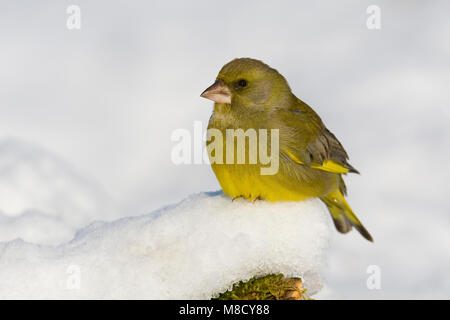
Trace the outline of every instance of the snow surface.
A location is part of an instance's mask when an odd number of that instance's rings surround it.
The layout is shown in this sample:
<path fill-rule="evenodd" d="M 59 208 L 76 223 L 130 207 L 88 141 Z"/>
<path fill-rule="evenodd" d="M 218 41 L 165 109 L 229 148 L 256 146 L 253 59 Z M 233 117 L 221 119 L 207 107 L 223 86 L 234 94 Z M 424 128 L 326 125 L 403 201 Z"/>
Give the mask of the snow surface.
<path fill-rule="evenodd" d="M 70 299 L 74 298 L 151 299 L 209 299 L 215 294 L 224 291 L 237 281 L 271 273 L 302 276 L 310 294 L 317 292 L 321 285 L 318 270 L 323 265 L 331 231 L 329 214 L 319 200 L 273 204 L 260 201 L 253 203 L 243 200 L 232 201 L 220 192 L 193 195 L 176 205 L 170 206 L 143 216 L 121 219 L 110 223 L 100 222 L 94 223 L 78 232 L 71 242 L 55 247 L 32 244 L 19 240 L 0 244 L 0 299 L 31 298 L 53 298 Z"/>
<path fill-rule="evenodd" d="M 90 223 L 101 214 L 101 219 L 108 220 L 118 217 L 112 202 L 102 190 L 91 181 L 80 174 L 64 161 L 45 149 L 30 143 L 8 138 L 0 140 L 0 241 L 6 241 L 20 238 L 26 241 L 42 244 L 57 244 L 72 239 L 77 229 Z"/>

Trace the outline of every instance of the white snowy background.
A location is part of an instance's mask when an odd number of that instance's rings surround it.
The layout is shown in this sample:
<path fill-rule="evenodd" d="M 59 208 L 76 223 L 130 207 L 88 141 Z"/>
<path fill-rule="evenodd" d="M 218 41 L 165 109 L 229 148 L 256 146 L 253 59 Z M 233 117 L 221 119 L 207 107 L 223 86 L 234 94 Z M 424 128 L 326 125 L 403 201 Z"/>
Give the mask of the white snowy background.
<path fill-rule="evenodd" d="M 351 162 L 362 174 L 347 177 L 350 204 L 374 237 L 375 243 L 368 243 L 355 232 L 343 236 L 332 230 L 330 247 L 323 273 L 325 287 L 318 295 L 325 298 L 450 298 L 450 203 L 448 199 L 450 144 L 450 22 L 448 1 L 213 1 L 30 1 L 4 1 L 0 3 L 0 239 L 1 297 L 37 297 L 18 283 L 48 283 L 53 274 L 63 271 L 72 256 L 94 258 L 96 245 L 108 252 L 114 252 L 114 226 L 122 226 L 123 219 L 110 225 L 98 222 L 84 230 L 71 242 L 77 231 L 97 220 L 110 221 L 123 217 L 139 216 L 178 202 L 194 193 L 219 190 L 219 186 L 208 165 L 174 165 L 171 160 L 171 133 L 180 127 L 192 130 L 194 121 L 208 122 L 212 104 L 198 96 L 212 82 L 221 66 L 233 58 L 246 56 L 260 59 L 279 70 L 288 80 L 296 95 L 314 107 L 328 126 L 340 139 L 350 154 Z M 131 277 L 130 293 L 98 292 L 104 285 L 98 268 L 87 272 L 97 282 L 89 292 L 94 297 L 152 297 L 150 291 L 131 290 L 141 280 Z M 382 30 L 366 29 L 367 7 L 372 4 L 381 7 Z M 81 8 L 81 30 L 68 31 L 66 8 L 73 3 Z M 366 285 L 369 265 L 378 265 L 381 271 L 381 290 L 369 290 Z M 317 267 L 315 258 L 306 261 L 294 256 L 289 262 Z M 140 235 L 141 243 L 163 241 L 153 234 Z M 136 227 L 160 211 L 131 219 Z M 173 232 L 168 222 L 166 229 L 154 224 L 144 231 Z M 275 225 L 281 233 L 289 231 L 290 225 L 279 220 Z M 144 260 L 139 266 L 144 270 L 162 267 Z M 153 285 L 166 293 L 160 297 L 173 297 L 170 287 Z M 262 260 L 266 267 L 282 256 L 273 255 Z M 127 284 L 120 270 L 115 270 L 117 279 Z M 210 201 L 199 196 L 199 204 L 212 205 Z M 311 248 L 321 250 L 325 244 L 311 243 Z M 328 236 L 317 234 L 317 241 L 326 241 Z M 36 262 L 34 271 L 24 261 Z M 178 219 L 173 225 L 179 227 L 184 220 Z M 197 297 L 208 294 L 199 289 Z M 198 212 L 197 221 L 205 221 Z"/>

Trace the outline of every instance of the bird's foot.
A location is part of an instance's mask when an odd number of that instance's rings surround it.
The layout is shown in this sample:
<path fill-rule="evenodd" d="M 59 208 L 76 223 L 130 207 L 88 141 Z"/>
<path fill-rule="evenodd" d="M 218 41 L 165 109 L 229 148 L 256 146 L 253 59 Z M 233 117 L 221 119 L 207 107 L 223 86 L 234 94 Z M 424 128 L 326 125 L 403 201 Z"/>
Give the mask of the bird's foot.
<path fill-rule="evenodd" d="M 252 201 L 254 203 L 258 200 L 265 200 L 260 196 L 255 197 Z"/>

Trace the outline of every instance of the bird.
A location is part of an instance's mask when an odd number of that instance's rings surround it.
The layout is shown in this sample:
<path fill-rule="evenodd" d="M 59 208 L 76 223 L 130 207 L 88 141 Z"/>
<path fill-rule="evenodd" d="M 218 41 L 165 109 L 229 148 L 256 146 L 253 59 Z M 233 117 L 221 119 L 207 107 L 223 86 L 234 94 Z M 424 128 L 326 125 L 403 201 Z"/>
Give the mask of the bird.
<path fill-rule="evenodd" d="M 263 175 L 260 171 L 262 163 L 244 163 L 211 161 L 211 167 L 224 193 L 233 199 L 242 198 L 250 201 L 265 200 L 270 202 L 291 201 L 302 201 L 312 198 L 319 198 L 327 207 L 336 228 L 341 233 L 348 233 L 353 227 L 367 240 L 373 242 L 373 238 L 357 217 L 346 200 L 347 189 L 342 176 L 351 173 L 360 174 L 348 161 L 349 157 L 343 146 L 333 133 L 327 128 L 317 113 L 307 104 L 295 96 L 285 78 L 275 69 L 259 60 L 251 58 L 236 58 L 223 66 L 216 77 L 215 82 L 204 91 L 201 97 L 214 101 L 214 108 L 208 124 L 208 130 L 217 130 L 225 135 L 229 129 L 278 130 L 278 149 L 279 167 L 275 174 Z M 227 145 L 233 142 L 227 139 L 223 144 L 224 153 Z M 245 151 L 248 156 L 249 147 L 246 143 Z M 272 140 L 268 139 L 269 149 L 275 147 L 270 145 Z M 209 152 L 210 161 L 213 152 Z M 209 139 L 207 146 L 211 144 Z"/>

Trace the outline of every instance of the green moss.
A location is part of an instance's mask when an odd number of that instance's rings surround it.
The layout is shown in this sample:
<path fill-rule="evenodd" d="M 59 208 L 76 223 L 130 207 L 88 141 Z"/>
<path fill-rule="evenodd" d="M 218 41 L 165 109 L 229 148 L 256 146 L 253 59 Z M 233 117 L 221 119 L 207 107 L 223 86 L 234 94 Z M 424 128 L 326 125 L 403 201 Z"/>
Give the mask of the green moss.
<path fill-rule="evenodd" d="M 281 274 L 273 274 L 260 277 L 254 277 L 247 281 L 241 281 L 233 285 L 232 289 L 222 293 L 213 299 L 224 300 L 274 300 L 293 299 L 291 295 L 298 291 L 296 295 L 298 298 L 305 299 L 305 289 L 302 289 L 301 284 L 301 280 L 297 278 L 286 278 Z"/>

